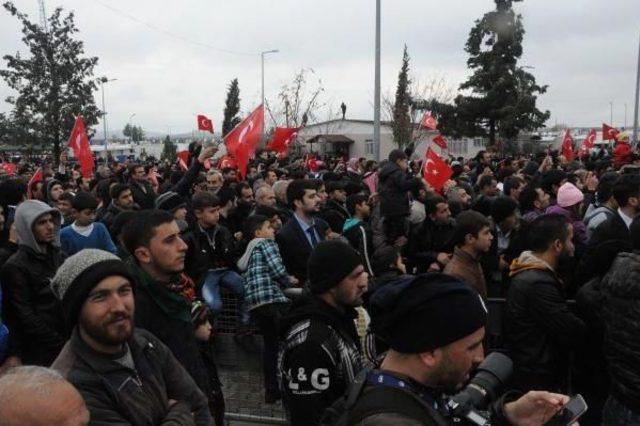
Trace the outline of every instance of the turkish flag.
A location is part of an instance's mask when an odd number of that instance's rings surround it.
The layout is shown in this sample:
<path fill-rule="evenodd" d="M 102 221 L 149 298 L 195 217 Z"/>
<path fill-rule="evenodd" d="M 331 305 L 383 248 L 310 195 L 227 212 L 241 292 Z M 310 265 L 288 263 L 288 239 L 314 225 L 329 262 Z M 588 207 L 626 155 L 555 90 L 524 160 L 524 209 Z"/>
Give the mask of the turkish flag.
<path fill-rule="evenodd" d="M 441 135 L 440 134 L 431 139 L 433 140 L 432 141 L 442 149 L 448 149 L 448 143 L 446 139 Z"/>
<path fill-rule="evenodd" d="M 308 153 L 304 162 L 305 167 L 310 171 L 315 173 L 319 170 L 319 166 L 318 162 L 315 157 L 315 155 L 309 154 Z"/>
<path fill-rule="evenodd" d="M 263 105 L 259 105 L 253 112 L 226 135 L 224 139 L 228 153 L 232 155 L 236 160 L 238 165 L 238 170 L 241 176 L 245 176 L 247 166 L 250 158 L 254 153 L 257 146 L 262 136 L 264 127 L 264 112 Z"/>
<path fill-rule="evenodd" d="M 562 155 L 569 161 L 573 161 L 574 157 L 573 143 L 573 139 L 571 135 L 571 130 L 568 128 L 562 142 Z"/>
<path fill-rule="evenodd" d="M 429 184 L 432 187 L 436 190 L 440 190 L 449 179 L 453 172 L 450 166 L 443 160 L 430 148 L 427 150 L 425 162 L 423 169 L 423 174 L 425 179 Z"/>
<path fill-rule="evenodd" d="M 203 131 L 209 131 L 210 133 L 214 133 L 212 121 L 205 116 L 203 115 L 199 115 L 197 116 L 198 126 L 198 130 Z"/>
<path fill-rule="evenodd" d="M 224 156 L 219 160 L 218 165 L 218 169 L 222 170 L 226 168 L 237 168 L 237 165 L 235 161 L 232 157 L 228 156 Z"/>
<path fill-rule="evenodd" d="M 619 130 L 604 123 L 603 124 L 603 140 L 615 140 L 620 132 Z"/>
<path fill-rule="evenodd" d="M 42 172 L 42 168 L 38 168 L 31 178 L 28 183 L 27 190 L 28 199 L 32 199 L 32 193 L 31 189 L 33 184 L 40 182 L 44 180 L 44 177 Z"/>
<path fill-rule="evenodd" d="M 83 177 L 88 178 L 93 175 L 94 164 L 93 155 L 90 148 L 89 141 L 83 119 L 80 114 L 76 119 L 68 144 L 72 149 L 75 157 L 77 158 L 81 168 Z"/>
<path fill-rule="evenodd" d="M 286 156 L 290 145 L 295 141 L 298 131 L 302 128 L 283 128 L 277 127 L 274 132 L 269 142 L 266 147 L 267 150 L 275 151 Z"/>
<path fill-rule="evenodd" d="M 436 129 L 438 124 L 436 119 L 432 116 L 431 115 L 430 111 L 426 111 L 428 112 L 425 112 L 422 119 L 420 123 L 420 127 L 429 129 L 434 130 Z"/>
<path fill-rule="evenodd" d="M 580 152 L 581 150 L 581 156 L 588 154 L 591 149 L 595 146 L 596 136 L 596 130 L 592 129 L 584 140 L 581 147 Z"/>

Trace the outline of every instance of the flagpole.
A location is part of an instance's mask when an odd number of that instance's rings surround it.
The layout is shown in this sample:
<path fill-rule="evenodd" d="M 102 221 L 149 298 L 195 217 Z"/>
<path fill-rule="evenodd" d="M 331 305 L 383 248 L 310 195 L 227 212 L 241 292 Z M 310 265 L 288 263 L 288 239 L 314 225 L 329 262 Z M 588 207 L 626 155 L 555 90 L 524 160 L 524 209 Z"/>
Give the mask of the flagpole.
<path fill-rule="evenodd" d="M 639 41 L 638 61 L 636 86 L 635 101 L 634 121 L 633 140 L 637 146 L 638 142 L 639 142 L 638 138 L 639 114 L 640 92 L 640 43 Z"/>
<path fill-rule="evenodd" d="M 381 0 L 376 0 L 376 13 L 375 36 L 375 54 L 374 99 L 374 150 L 377 161 L 380 161 L 380 93 L 381 79 L 380 75 L 381 51 L 380 45 L 381 39 Z"/>

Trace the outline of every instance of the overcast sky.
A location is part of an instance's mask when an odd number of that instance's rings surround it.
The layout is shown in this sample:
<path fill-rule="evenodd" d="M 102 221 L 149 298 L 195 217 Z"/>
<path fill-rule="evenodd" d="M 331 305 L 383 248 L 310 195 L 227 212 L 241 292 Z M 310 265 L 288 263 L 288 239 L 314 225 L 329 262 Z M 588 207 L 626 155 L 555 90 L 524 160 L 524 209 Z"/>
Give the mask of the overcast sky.
<path fill-rule="evenodd" d="M 279 49 L 279 53 L 268 56 L 266 64 L 266 97 L 274 101 L 279 90 L 300 68 L 312 68 L 325 89 L 322 99 L 336 111 L 342 101 L 347 104 L 347 118 L 369 119 L 373 118 L 374 34 L 375 0 L 354 0 L 46 0 L 48 14 L 57 6 L 74 11 L 87 54 L 100 57 L 95 74 L 118 79 L 106 86 L 106 108 L 109 114 L 109 130 L 121 129 L 133 113 L 133 122 L 152 132 L 190 132 L 196 125 L 195 114 L 202 113 L 213 119 L 216 130 L 220 128 L 227 85 L 235 77 L 239 78 L 242 111 L 249 111 L 260 102 L 260 50 Z M 539 83 L 549 85 L 549 91 L 539 99 L 539 107 L 551 110 L 550 126 L 557 122 L 577 126 L 594 126 L 609 120 L 609 102 L 613 101 L 614 125 L 623 126 L 627 104 L 627 124 L 632 127 L 636 69 L 640 28 L 640 0 L 527 0 L 514 6 L 523 15 L 525 30 L 523 64 L 530 66 Z M 495 7 L 493 0 L 382 0 L 382 93 L 394 93 L 404 43 L 409 47 L 412 77 L 421 81 L 443 77 L 455 89 L 468 75 L 464 46 L 473 21 Z M 23 49 L 18 21 L 3 10 L 0 14 L 0 53 L 13 53 Z M 38 19 L 38 0 L 15 0 L 19 9 Z M 0 80 L 0 99 L 4 98 L 11 92 Z M 10 106 L 0 100 L 0 111 L 7 111 Z M 96 93 L 99 106 L 102 98 Z"/>

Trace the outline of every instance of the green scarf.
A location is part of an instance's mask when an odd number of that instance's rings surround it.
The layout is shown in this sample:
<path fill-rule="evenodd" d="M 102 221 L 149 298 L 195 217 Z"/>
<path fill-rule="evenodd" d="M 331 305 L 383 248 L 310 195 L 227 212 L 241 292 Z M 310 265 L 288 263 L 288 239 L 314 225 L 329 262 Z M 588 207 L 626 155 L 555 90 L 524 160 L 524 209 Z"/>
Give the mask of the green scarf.
<path fill-rule="evenodd" d="M 189 323 L 191 322 L 191 302 L 180 294 L 170 291 L 165 284 L 156 281 L 145 271 L 137 265 L 130 263 L 128 266 L 131 273 L 136 279 L 138 285 L 142 291 L 146 291 L 165 314 L 171 318 Z M 175 283 L 176 284 L 180 282 L 181 278 L 180 274 L 172 276 L 169 284 Z"/>

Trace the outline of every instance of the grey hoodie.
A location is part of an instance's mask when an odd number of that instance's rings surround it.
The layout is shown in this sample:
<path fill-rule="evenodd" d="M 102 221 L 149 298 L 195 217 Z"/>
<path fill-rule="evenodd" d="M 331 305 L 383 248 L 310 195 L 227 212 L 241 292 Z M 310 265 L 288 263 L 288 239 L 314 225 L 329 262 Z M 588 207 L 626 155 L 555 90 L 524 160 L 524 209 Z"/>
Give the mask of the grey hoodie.
<path fill-rule="evenodd" d="M 29 247 L 38 253 L 45 253 L 44 249 L 36 240 L 33 233 L 33 226 L 37 219 L 43 215 L 48 213 L 52 214 L 54 220 L 56 237 L 53 243 L 56 247 L 60 247 L 60 230 L 62 221 L 60 212 L 41 201 L 35 200 L 28 200 L 21 203 L 17 208 L 15 214 L 15 223 L 18 240 L 19 245 L 23 245 Z"/>

